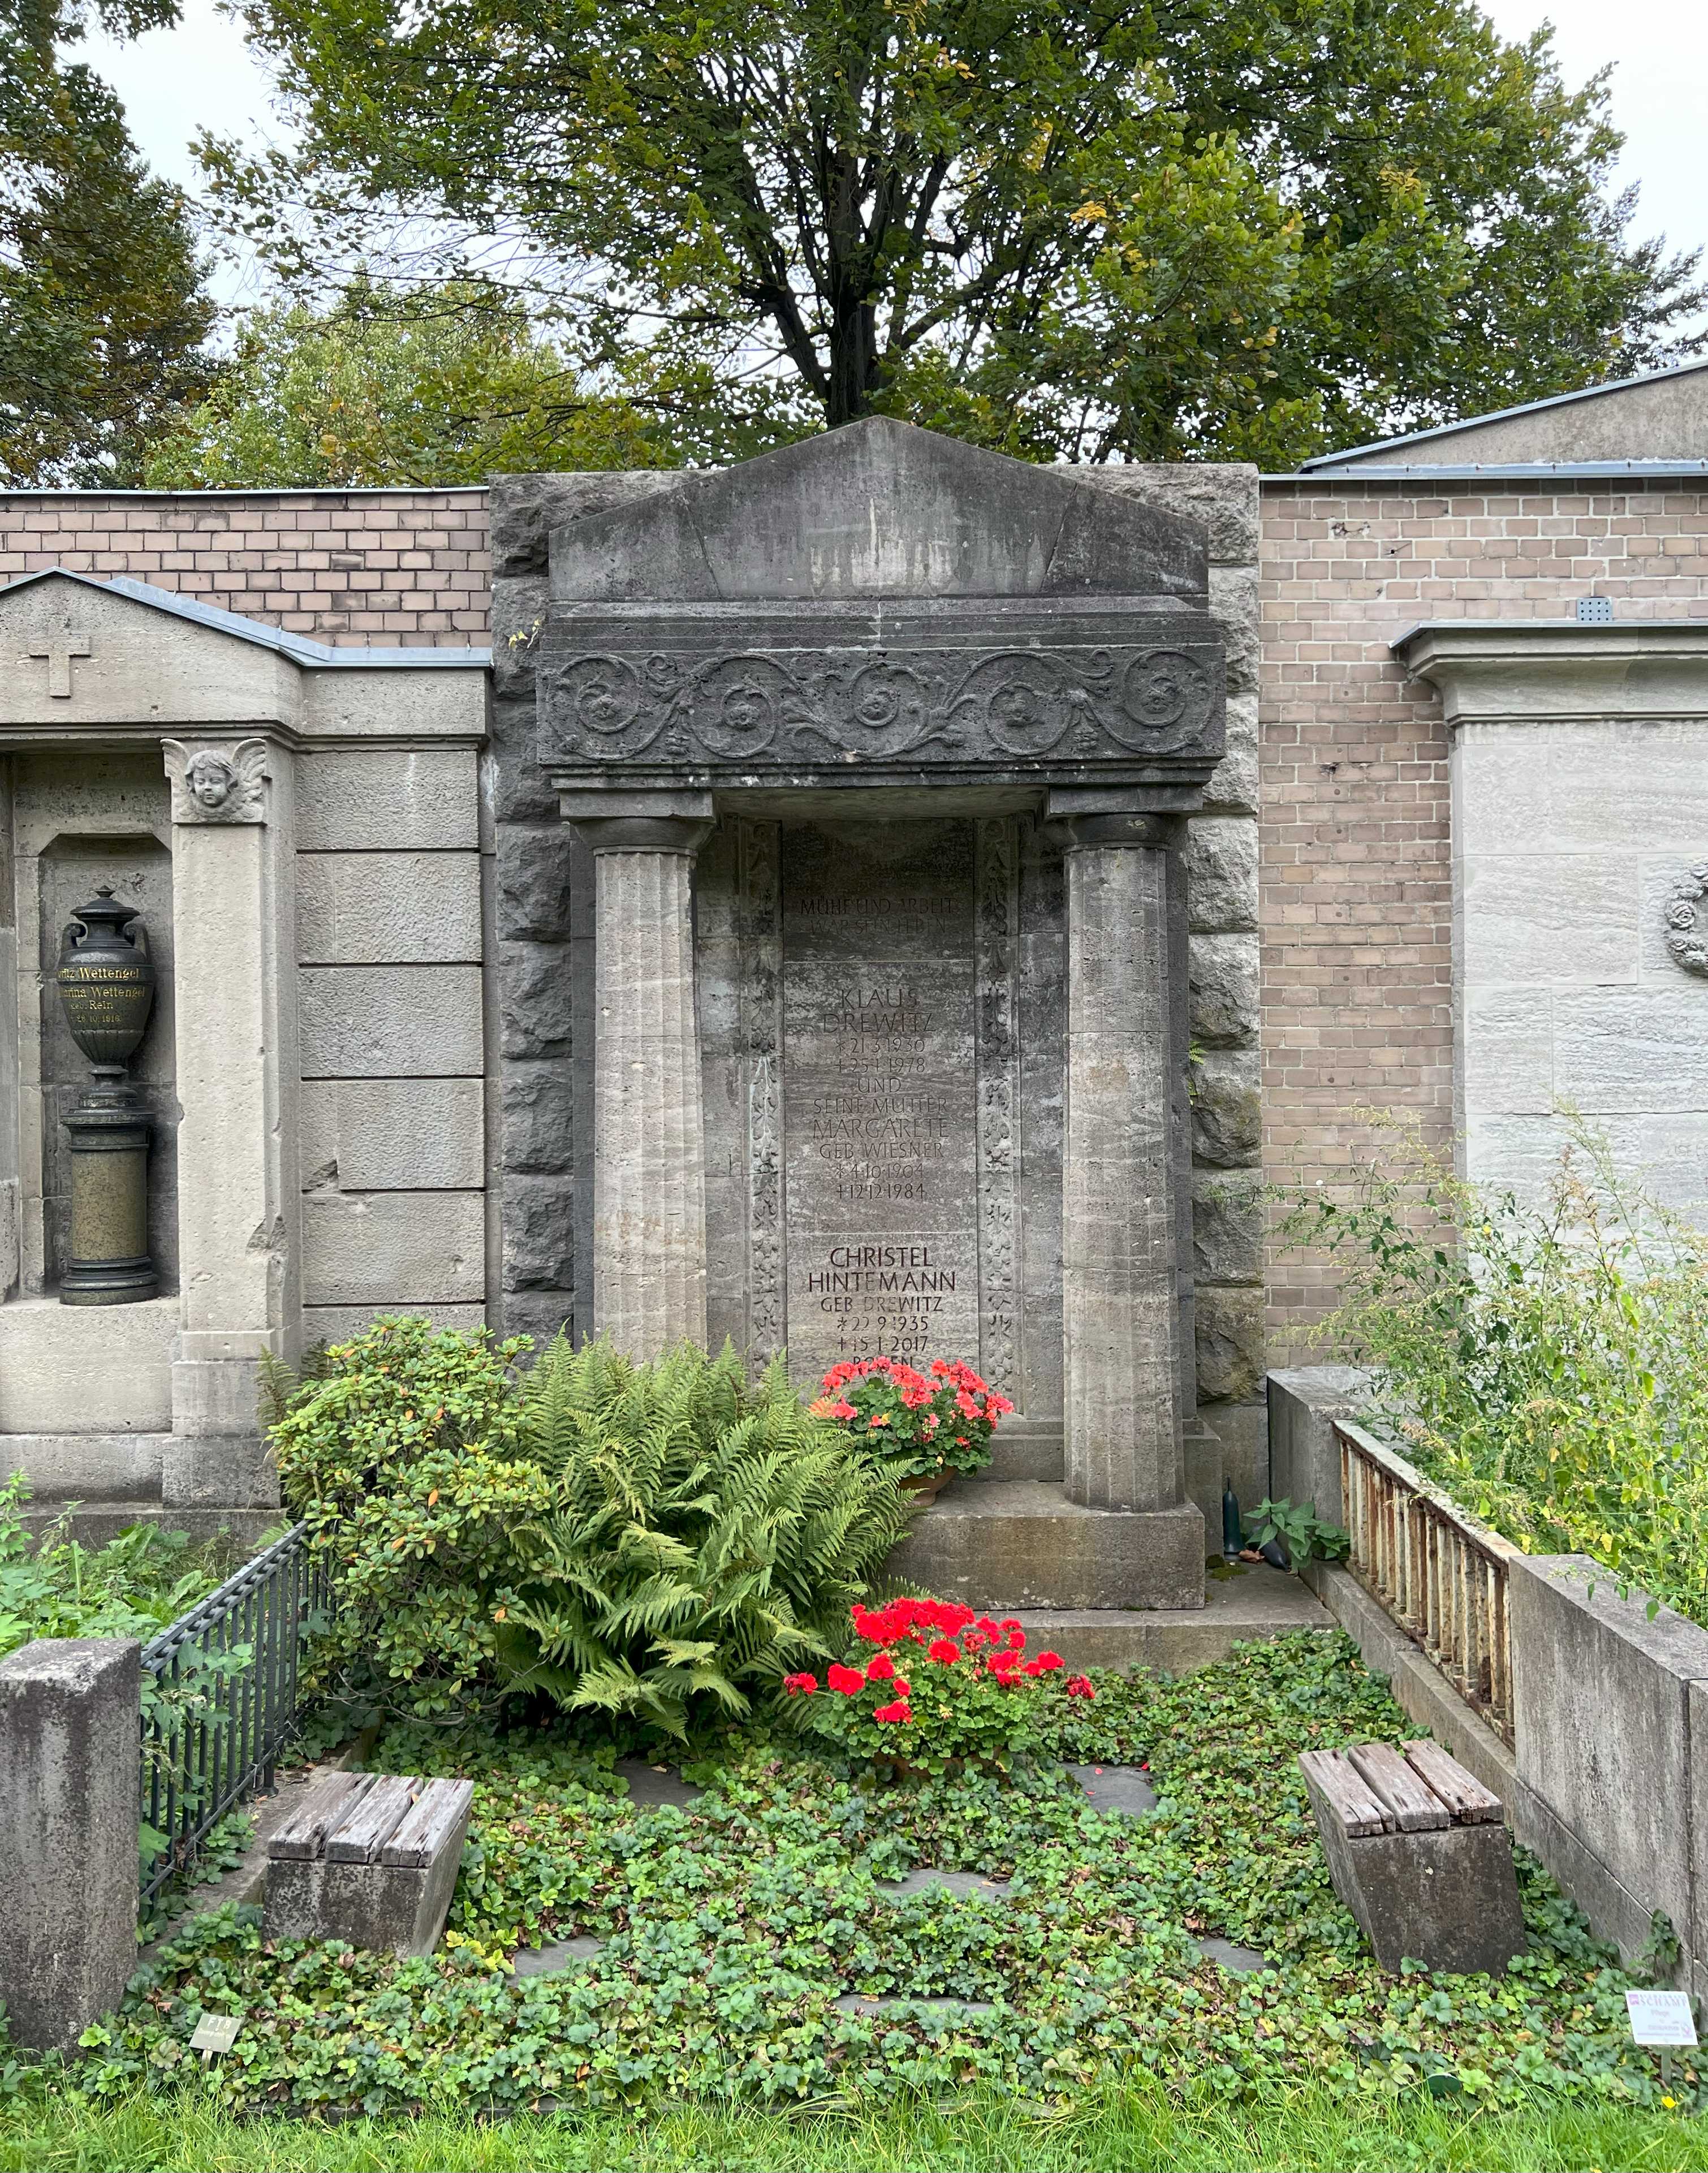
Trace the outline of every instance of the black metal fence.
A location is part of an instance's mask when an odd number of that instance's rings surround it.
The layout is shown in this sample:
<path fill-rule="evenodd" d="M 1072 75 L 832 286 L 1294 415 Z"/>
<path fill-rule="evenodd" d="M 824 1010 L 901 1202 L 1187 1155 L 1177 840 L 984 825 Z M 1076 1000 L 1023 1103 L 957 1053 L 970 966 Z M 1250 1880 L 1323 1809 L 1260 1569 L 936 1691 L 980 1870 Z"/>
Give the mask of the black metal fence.
<path fill-rule="evenodd" d="M 190 1862 L 209 1831 L 246 1793 L 271 1782 L 275 1759 L 295 1718 L 300 1660 L 315 1616 L 329 1604 L 326 1573 L 310 1556 L 306 1524 L 299 1524 L 247 1562 L 221 1586 L 152 1640 L 143 1650 L 141 1793 L 145 1844 L 141 1891 L 145 1902 Z"/>

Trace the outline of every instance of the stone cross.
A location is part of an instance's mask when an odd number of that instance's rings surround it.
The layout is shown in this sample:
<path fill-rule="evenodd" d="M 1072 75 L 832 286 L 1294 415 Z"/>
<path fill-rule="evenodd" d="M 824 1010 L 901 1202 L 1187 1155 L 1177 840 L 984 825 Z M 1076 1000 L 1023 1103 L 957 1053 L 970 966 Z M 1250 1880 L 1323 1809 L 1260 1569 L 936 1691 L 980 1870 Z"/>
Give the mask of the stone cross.
<path fill-rule="evenodd" d="M 67 623 L 57 636 L 49 636 L 45 645 L 32 647 L 28 654 L 34 659 L 45 659 L 48 665 L 48 692 L 51 698 L 68 699 L 73 693 L 72 659 L 87 658 L 92 654 L 87 632 L 73 628 Z"/>

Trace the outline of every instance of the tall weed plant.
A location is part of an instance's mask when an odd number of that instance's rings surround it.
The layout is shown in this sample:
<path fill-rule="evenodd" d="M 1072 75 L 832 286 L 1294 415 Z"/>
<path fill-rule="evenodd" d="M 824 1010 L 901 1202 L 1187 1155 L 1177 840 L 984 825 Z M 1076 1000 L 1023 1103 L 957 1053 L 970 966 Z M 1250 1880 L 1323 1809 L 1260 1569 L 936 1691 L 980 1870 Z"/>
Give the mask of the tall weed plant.
<path fill-rule="evenodd" d="M 686 1345 L 642 1366 L 599 1342 L 574 1351 L 561 1336 L 529 1370 L 526 1342 L 434 1330 L 422 1319 L 389 1319 L 326 1356 L 325 1378 L 302 1383 L 272 1432 L 283 1488 L 334 1579 L 334 1628 L 321 1650 L 326 1685 L 354 1709 L 451 1723 L 510 1704 L 607 1715 L 679 1739 L 694 1722 L 774 1705 L 784 1675 L 826 1658 L 908 1520 L 911 1505 L 895 1480 L 806 1407 L 779 1366 L 752 1383 L 731 1349 L 715 1357 Z"/>
<path fill-rule="evenodd" d="M 1357 1166 L 1350 1198 L 1300 1197 L 1285 1227 L 1290 1239 L 1331 1252 L 1342 1271 L 1340 1305 L 1317 1332 L 1342 1356 L 1378 1368 L 1377 1405 L 1413 1459 L 1463 1505 L 1529 1553 L 1588 1553 L 1634 1586 L 1708 1626 L 1708 1237 L 1668 1212 L 1614 1170 L 1606 1143 L 1577 1119 L 1539 1204 L 1469 1187 L 1403 1122 L 1387 1118 L 1386 1150 Z"/>

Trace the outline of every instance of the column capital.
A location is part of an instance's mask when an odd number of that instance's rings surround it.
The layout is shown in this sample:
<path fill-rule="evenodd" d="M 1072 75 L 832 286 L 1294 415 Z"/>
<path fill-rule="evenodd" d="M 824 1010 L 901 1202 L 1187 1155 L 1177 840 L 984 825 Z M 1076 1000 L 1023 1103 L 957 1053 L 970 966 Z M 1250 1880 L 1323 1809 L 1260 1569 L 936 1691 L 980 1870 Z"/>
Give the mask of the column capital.
<path fill-rule="evenodd" d="M 1065 852 L 1098 849 L 1143 848 L 1156 850 L 1167 850 L 1178 842 L 1179 818 L 1148 812 L 1109 812 L 1077 814 L 1056 819 L 1051 828 L 1061 838 Z"/>
<path fill-rule="evenodd" d="M 615 790 L 569 789 L 559 780 L 559 817 L 575 829 L 590 850 L 595 854 L 642 851 L 671 853 L 695 856 L 714 825 L 713 796 L 707 791 L 659 790 Z"/>

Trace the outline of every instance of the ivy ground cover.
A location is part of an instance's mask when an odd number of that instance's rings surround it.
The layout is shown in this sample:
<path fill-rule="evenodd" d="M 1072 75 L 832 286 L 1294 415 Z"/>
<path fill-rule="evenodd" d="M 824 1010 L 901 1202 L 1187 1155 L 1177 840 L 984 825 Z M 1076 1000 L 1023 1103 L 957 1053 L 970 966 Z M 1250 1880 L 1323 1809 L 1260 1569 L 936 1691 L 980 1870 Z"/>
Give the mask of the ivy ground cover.
<path fill-rule="evenodd" d="M 1133 2083 L 1234 2110 L 1267 2092 L 1307 2084 L 1371 2107 L 1428 2100 L 1497 2110 L 1696 2109 L 1696 2070 L 1680 2061 L 1664 2094 L 1654 2061 L 1630 2045 L 1620 1971 L 1533 1864 L 1522 1876 L 1532 1949 L 1505 1979 L 1381 1976 L 1332 1891 L 1294 1761 L 1302 1748 L 1406 1736 L 1408 1724 L 1341 1636 L 1307 1632 L 1250 1647 L 1178 1683 L 1095 1676 L 1096 1698 L 1065 1701 L 1034 1766 L 1005 1779 L 975 1771 L 888 1787 L 789 1738 L 735 1734 L 688 1773 L 706 1792 L 689 1806 L 637 1807 L 601 1756 L 538 1736 L 491 1746 L 471 1763 L 423 1729 L 382 1742 L 372 1762 L 392 1771 L 471 1771 L 477 1815 L 444 1953 L 407 1963 L 326 1944 L 262 1945 L 256 1911 L 201 1918 L 137 1979 L 124 2009 L 57 2085 L 91 2107 L 186 2086 L 230 2111 L 393 2114 L 454 2100 L 464 2108 L 611 2114 L 686 2099 L 757 2107 L 856 2108 L 977 2095 L 1059 2110 Z M 1102 1814 L 1053 1758 L 1147 1763 L 1160 1803 L 1149 1816 Z M 187 2041 L 203 2009 L 245 2016 L 236 2049 L 204 2080 Z M 512 1976 L 515 1952 L 579 1935 L 603 1941 L 597 1952 L 550 1975 Z M 894 1882 L 922 1865 L 984 1874 L 988 1890 L 899 1893 Z M 1274 1966 L 1258 1975 L 1226 1971 L 1197 1943 L 1214 1936 L 1258 1949 Z M 854 1993 L 883 2005 L 858 2013 L 836 2003 Z"/>

